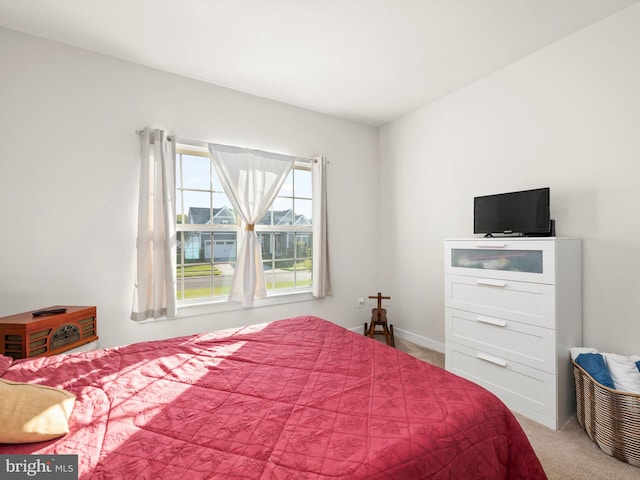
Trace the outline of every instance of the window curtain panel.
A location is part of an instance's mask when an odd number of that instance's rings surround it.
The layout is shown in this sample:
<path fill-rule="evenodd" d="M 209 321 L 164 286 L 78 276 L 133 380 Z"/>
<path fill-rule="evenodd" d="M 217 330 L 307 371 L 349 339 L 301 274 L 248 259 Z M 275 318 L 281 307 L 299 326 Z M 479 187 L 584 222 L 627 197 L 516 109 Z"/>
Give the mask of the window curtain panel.
<path fill-rule="evenodd" d="M 176 243 L 174 194 L 175 190 L 174 162 L 176 151 L 175 142 L 170 140 L 164 130 L 145 128 L 141 134 L 141 155 L 138 221 L 136 278 L 131 319 L 137 321 L 164 317 L 171 318 L 177 315 L 176 288 Z"/>
<path fill-rule="evenodd" d="M 330 270 L 329 255 L 328 229 L 327 222 L 327 200 L 326 171 L 327 161 L 325 157 L 317 157 L 312 168 L 312 184 L 313 206 L 312 216 L 313 230 L 313 268 L 312 281 L 313 289 L 312 293 L 314 297 L 323 298 L 332 294 L 332 283 Z"/>
<path fill-rule="evenodd" d="M 249 149 L 209 143 L 209 150 L 222 185 L 244 227 L 229 296 L 230 301 L 241 302 L 243 307 L 252 307 L 254 299 L 265 298 L 267 294 L 260 246 L 258 237 L 254 230 L 255 224 L 268 210 L 276 197 L 294 164 L 296 157 Z"/>

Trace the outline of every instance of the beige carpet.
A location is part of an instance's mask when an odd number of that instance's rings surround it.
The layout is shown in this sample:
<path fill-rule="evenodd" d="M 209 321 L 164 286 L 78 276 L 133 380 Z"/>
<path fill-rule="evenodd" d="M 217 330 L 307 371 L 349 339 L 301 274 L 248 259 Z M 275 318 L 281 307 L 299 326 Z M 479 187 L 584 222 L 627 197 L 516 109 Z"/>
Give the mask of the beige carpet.
<path fill-rule="evenodd" d="M 554 431 L 523 416 L 515 414 L 527 435 L 544 468 L 549 480 L 640 480 L 640 469 L 615 459 L 602 452 L 596 444 L 592 442 L 575 417 L 560 430 Z M 396 338 L 396 347 L 401 350 L 423 360 L 444 368 L 444 355 L 398 338 Z"/>

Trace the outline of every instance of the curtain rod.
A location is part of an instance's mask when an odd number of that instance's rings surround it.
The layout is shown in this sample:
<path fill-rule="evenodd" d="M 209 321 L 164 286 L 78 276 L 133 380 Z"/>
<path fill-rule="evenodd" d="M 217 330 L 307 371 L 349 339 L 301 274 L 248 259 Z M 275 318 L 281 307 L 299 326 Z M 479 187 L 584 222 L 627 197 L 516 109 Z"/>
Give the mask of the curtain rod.
<path fill-rule="evenodd" d="M 179 137 L 172 135 L 168 135 L 167 140 L 191 146 L 200 147 L 208 149 L 208 143 L 203 141 L 187 139 Z M 309 158 L 296 156 L 292 155 L 287 155 L 293 157 L 302 162 L 317 163 L 317 159 L 313 158 Z M 142 130 L 136 130 L 135 133 L 139 136 L 145 132 Z"/>

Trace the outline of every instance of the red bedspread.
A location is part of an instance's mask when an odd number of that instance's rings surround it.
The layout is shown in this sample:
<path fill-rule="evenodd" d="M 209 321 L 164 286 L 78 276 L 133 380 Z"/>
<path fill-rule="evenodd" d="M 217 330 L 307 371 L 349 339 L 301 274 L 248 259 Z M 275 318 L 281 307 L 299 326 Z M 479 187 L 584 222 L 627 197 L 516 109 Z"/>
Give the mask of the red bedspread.
<path fill-rule="evenodd" d="M 61 439 L 30 445 L 0 446 L 0 453 L 79 454 L 80 479 L 390 479 L 546 479 L 538 460 L 516 419 L 494 395 L 474 384 L 392 348 L 315 317 L 299 317 L 250 327 L 81 353 L 15 361 L 1 377 L 9 380 L 34 382 L 63 388 L 79 396 L 70 419 L 71 432 Z"/>

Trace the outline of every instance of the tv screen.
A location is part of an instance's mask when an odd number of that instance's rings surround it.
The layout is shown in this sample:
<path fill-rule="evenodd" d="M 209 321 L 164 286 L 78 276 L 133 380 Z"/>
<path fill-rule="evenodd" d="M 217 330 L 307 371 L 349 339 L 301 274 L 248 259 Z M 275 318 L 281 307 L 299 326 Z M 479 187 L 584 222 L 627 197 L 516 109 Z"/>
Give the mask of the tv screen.
<path fill-rule="evenodd" d="M 537 189 L 474 197 L 474 234 L 487 234 L 500 233 L 507 234 L 540 235 L 551 235 L 550 202 L 550 189 L 546 187 Z"/>

